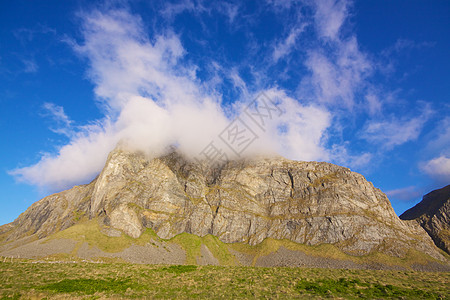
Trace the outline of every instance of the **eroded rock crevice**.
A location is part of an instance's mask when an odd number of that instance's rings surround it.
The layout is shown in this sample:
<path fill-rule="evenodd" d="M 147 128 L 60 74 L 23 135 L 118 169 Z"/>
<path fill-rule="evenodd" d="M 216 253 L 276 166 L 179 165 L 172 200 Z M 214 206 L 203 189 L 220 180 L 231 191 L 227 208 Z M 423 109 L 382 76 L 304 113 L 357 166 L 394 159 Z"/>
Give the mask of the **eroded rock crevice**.
<path fill-rule="evenodd" d="M 149 159 L 142 155 L 117 149 L 111 153 L 101 174 L 91 183 L 44 198 L 33 205 L 8 227 L 10 234 L 7 238 L 17 238 L 26 234 L 31 230 L 42 238 L 60 229 L 54 224 L 74 224 L 86 218 L 102 218 L 108 226 L 134 237 L 139 237 L 146 228 L 151 228 L 162 238 L 170 238 L 180 233 L 187 232 L 201 236 L 213 234 L 226 243 L 246 242 L 254 246 L 267 238 L 286 239 L 310 245 L 331 244 L 350 254 L 367 254 L 378 249 L 388 253 L 400 253 L 402 248 L 406 249 L 413 248 L 439 259 L 441 256 L 424 230 L 417 226 L 403 222 L 397 217 L 385 195 L 362 176 L 345 168 L 328 163 L 291 161 L 281 158 L 269 158 L 228 162 L 220 166 L 210 167 L 205 163 L 186 160 L 181 154 L 174 152 L 159 158 Z"/>

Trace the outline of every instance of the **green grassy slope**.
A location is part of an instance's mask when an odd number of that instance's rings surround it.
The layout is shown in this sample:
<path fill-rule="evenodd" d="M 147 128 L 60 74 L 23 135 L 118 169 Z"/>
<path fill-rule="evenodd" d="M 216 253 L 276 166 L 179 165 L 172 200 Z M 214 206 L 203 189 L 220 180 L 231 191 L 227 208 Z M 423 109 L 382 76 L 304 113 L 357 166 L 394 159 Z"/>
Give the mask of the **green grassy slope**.
<path fill-rule="evenodd" d="M 205 245 L 218 260 L 220 265 L 229 266 L 239 265 L 239 262 L 233 254 L 236 251 L 246 254 L 253 259 L 253 266 L 257 260 L 264 256 L 277 251 L 281 247 L 295 251 L 299 251 L 311 256 L 322 258 L 329 258 L 339 260 L 345 260 L 357 263 L 382 264 L 390 266 L 400 266 L 405 268 L 409 268 L 414 264 L 426 264 L 430 262 L 438 262 L 426 254 L 413 250 L 409 250 L 408 254 L 402 258 L 389 256 L 385 254 L 377 252 L 362 256 L 354 256 L 346 254 L 333 245 L 327 244 L 312 246 L 300 244 L 287 240 L 266 239 L 260 244 L 253 246 L 243 243 L 226 244 L 220 241 L 217 237 L 210 235 L 202 237 L 186 233 L 180 234 L 168 240 L 159 238 L 153 230 L 147 229 L 138 239 L 134 239 L 124 234 L 119 237 L 110 237 L 102 233 L 100 225 L 94 220 L 83 222 L 50 236 L 49 239 L 60 239 L 64 238 L 78 241 L 78 248 L 85 241 L 91 246 L 97 247 L 101 250 L 110 253 L 116 253 L 122 251 L 133 244 L 141 245 L 150 244 L 154 244 L 164 245 L 170 243 L 175 243 L 182 247 L 186 253 L 186 264 L 197 264 L 197 259 L 201 254 L 201 246 Z M 72 256 L 76 256 L 77 246 L 73 251 Z"/>

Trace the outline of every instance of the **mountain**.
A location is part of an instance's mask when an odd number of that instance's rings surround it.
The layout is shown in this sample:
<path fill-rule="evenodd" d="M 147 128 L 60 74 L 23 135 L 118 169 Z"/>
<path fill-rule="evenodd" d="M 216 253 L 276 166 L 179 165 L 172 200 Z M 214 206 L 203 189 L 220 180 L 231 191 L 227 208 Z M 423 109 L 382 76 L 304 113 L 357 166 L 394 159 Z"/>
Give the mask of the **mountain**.
<path fill-rule="evenodd" d="M 403 213 L 400 218 L 404 220 L 415 220 L 423 227 L 433 240 L 438 247 L 450 254 L 450 185 L 433 191 L 425 195 L 421 202 Z"/>
<path fill-rule="evenodd" d="M 344 261 L 361 264 L 370 262 L 383 265 L 392 258 L 395 264 L 401 264 L 412 257 L 411 264 L 437 262 L 448 264 L 447 260 L 438 250 L 431 239 L 417 223 L 399 220 L 387 197 L 361 175 L 343 167 L 323 162 L 303 162 L 287 160 L 281 157 L 262 157 L 232 161 L 219 166 L 210 166 L 205 162 L 191 161 L 175 150 L 159 158 L 149 158 L 142 154 L 118 148 L 109 155 L 103 171 L 90 184 L 79 186 L 47 197 L 35 203 L 13 222 L 0 227 L 0 255 L 43 256 L 57 253 L 52 247 L 61 248 L 61 252 L 80 257 L 111 257 L 110 252 L 121 253 L 114 256 L 135 262 L 138 255 L 141 262 L 168 263 L 192 262 L 200 264 L 203 258 L 207 263 L 233 261 L 237 264 L 284 265 L 300 265 L 305 261 L 315 261 L 319 266 L 329 259 L 338 264 Z M 154 253 L 146 260 L 148 253 Z"/>

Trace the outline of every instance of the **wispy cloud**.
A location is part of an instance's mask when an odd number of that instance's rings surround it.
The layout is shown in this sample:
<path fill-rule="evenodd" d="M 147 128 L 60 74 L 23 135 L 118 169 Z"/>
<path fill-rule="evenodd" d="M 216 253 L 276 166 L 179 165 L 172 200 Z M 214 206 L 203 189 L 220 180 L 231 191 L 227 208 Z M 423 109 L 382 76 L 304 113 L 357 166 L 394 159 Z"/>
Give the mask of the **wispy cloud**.
<path fill-rule="evenodd" d="M 380 98 L 375 91 L 371 90 L 369 90 L 366 95 L 365 98 L 367 104 L 369 115 L 376 115 L 382 112 L 383 104 L 382 100 Z"/>
<path fill-rule="evenodd" d="M 239 11 L 239 6 L 240 5 L 226 2 L 218 2 L 217 5 L 217 10 L 219 11 L 224 15 L 228 17 L 228 20 L 230 24 L 233 24 L 235 20 L 238 15 Z"/>
<path fill-rule="evenodd" d="M 319 1 L 314 1 L 316 11 L 315 12 L 315 20 L 316 26 L 320 36 L 323 38 L 327 38 L 333 40 L 338 39 L 340 30 L 343 24 L 347 17 L 348 11 L 349 1 L 343 0 L 321 0 Z"/>
<path fill-rule="evenodd" d="M 232 2 L 213 2 L 193 0 L 182 0 L 177 2 L 173 2 L 167 1 L 159 12 L 166 20 L 172 21 L 179 15 L 185 13 L 190 13 L 199 16 L 203 14 L 210 15 L 213 11 L 217 12 L 226 17 L 227 17 L 229 24 L 233 24 L 235 20 L 238 15 L 239 9 L 239 2 L 234 3 Z"/>
<path fill-rule="evenodd" d="M 344 108 L 352 109 L 356 103 L 355 95 L 362 90 L 367 87 L 365 80 L 371 73 L 373 66 L 364 53 L 359 50 L 357 39 L 353 37 L 345 41 L 340 41 L 334 45 L 332 53 L 328 53 L 323 49 L 317 49 L 310 51 L 305 64 L 311 72 L 311 76 L 304 78 L 300 86 L 301 93 L 309 93 L 319 101 L 331 105 L 337 105 Z"/>
<path fill-rule="evenodd" d="M 411 201 L 420 200 L 423 195 L 423 190 L 420 189 L 415 186 L 410 186 L 406 187 L 392 190 L 386 191 L 386 195 L 390 198 L 394 198 L 403 201 Z"/>
<path fill-rule="evenodd" d="M 387 48 L 382 51 L 382 55 L 386 57 L 392 57 L 394 53 L 395 54 L 399 54 L 400 52 L 403 56 L 404 55 L 415 49 L 420 49 L 432 47 L 436 44 L 432 42 L 416 42 L 412 40 L 406 39 L 398 39 L 393 45 Z"/>
<path fill-rule="evenodd" d="M 24 65 L 24 67 L 23 71 L 26 73 L 36 73 L 38 70 L 38 66 L 36 62 L 32 59 L 23 59 L 22 61 Z"/>
<path fill-rule="evenodd" d="M 72 135 L 72 131 L 71 126 L 73 122 L 66 114 L 63 107 L 49 102 L 43 104 L 44 113 L 43 111 L 42 116 L 50 117 L 56 124 L 56 126 L 50 128 L 53 132 L 65 135 L 69 137 Z"/>
<path fill-rule="evenodd" d="M 368 165 L 372 162 L 374 156 L 371 152 L 366 152 L 354 154 L 350 153 L 349 148 L 350 148 L 350 144 L 348 141 L 341 144 L 333 144 L 331 151 L 331 155 L 330 157 L 334 162 L 347 167 L 357 169 L 366 169 Z"/>
<path fill-rule="evenodd" d="M 45 102 L 43 106 L 45 110 L 45 114 L 48 115 L 53 118 L 56 122 L 60 123 L 65 126 L 70 126 L 72 122 L 68 116 L 66 114 L 63 107 L 49 102 Z"/>
<path fill-rule="evenodd" d="M 420 115 L 412 118 L 392 116 L 390 118 L 383 120 L 376 119 L 368 121 L 361 133 L 361 137 L 373 144 L 375 144 L 384 149 L 392 149 L 392 148 L 417 139 L 421 132 L 425 123 L 429 120 L 433 112 L 430 107 L 426 106 L 425 107 Z"/>
<path fill-rule="evenodd" d="M 164 17 L 169 19 L 173 19 L 178 15 L 186 11 L 197 12 L 195 13 L 201 12 L 205 10 L 203 6 L 201 5 L 197 5 L 194 1 L 190 0 L 183 0 L 176 3 L 174 3 L 168 2 L 160 12 Z"/>
<path fill-rule="evenodd" d="M 304 30 L 306 24 L 304 24 L 300 27 L 297 27 L 292 29 L 287 37 L 283 40 L 277 44 L 275 45 L 272 56 L 274 61 L 276 62 L 280 59 L 287 55 L 291 51 L 292 51 L 295 45 L 296 41 L 299 36 Z"/>

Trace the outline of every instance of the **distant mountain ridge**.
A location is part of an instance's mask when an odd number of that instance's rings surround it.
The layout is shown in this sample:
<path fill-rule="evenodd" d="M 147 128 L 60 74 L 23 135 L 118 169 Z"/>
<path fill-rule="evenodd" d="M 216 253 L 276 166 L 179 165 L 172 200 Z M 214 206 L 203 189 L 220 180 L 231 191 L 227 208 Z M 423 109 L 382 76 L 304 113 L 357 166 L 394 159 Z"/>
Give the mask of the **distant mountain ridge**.
<path fill-rule="evenodd" d="M 443 250 L 450 254 L 450 184 L 442 188 L 432 191 L 424 196 L 421 202 L 404 212 L 400 217 L 402 220 L 416 220 L 427 232 L 432 238 L 436 245 Z"/>
<path fill-rule="evenodd" d="M 424 230 L 415 223 L 401 221 L 395 213 L 387 197 L 361 175 L 346 168 L 328 163 L 291 161 L 280 157 L 265 157 L 228 162 L 221 166 L 212 167 L 204 162 L 191 161 L 175 150 L 161 157 L 149 159 L 143 154 L 117 148 L 111 152 L 104 168 L 97 178 L 87 185 L 79 186 L 47 197 L 35 203 L 13 222 L 0 227 L 0 240 L 6 253 L 13 253 L 15 248 L 39 239 L 45 239 L 78 225 L 97 223 L 103 235 L 111 237 L 129 236 L 137 242 L 148 229 L 157 234 L 154 239 L 166 241 L 184 233 L 200 237 L 213 236 L 226 245 L 238 244 L 256 246 L 268 239 L 285 240 L 299 244 L 314 246 L 328 244 L 348 255 L 358 256 L 380 253 L 394 257 L 406 257 L 410 251 L 417 251 L 441 262 L 447 262 Z M 214 250 L 202 247 L 203 255 Z M 235 250 L 230 250 L 237 258 L 240 254 Z"/>

